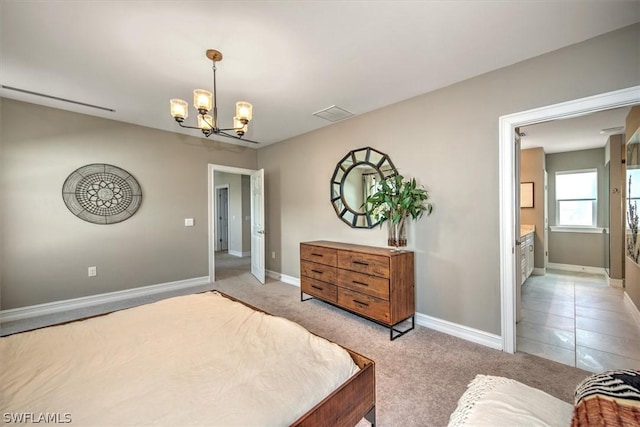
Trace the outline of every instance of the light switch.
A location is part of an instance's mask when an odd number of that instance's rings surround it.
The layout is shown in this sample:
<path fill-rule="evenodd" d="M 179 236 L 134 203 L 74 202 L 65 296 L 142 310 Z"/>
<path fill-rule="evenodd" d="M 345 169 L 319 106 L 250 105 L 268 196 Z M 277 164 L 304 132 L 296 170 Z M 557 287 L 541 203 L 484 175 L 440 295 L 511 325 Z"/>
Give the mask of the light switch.
<path fill-rule="evenodd" d="M 192 218 L 185 218 L 184 223 L 185 226 L 188 227 L 194 226 L 194 219 Z"/>

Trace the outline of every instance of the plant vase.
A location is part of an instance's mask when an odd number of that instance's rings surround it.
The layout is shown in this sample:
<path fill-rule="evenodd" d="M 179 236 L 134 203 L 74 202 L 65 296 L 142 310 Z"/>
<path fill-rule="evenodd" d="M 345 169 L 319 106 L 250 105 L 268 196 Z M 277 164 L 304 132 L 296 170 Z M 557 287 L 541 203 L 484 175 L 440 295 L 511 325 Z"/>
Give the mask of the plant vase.
<path fill-rule="evenodd" d="M 387 245 L 392 247 L 396 247 L 397 243 L 396 230 L 396 226 L 391 221 L 387 221 L 388 235 L 388 240 Z"/>
<path fill-rule="evenodd" d="M 406 223 L 406 216 L 402 216 L 396 226 L 396 231 L 397 247 L 405 247 L 407 246 Z"/>
<path fill-rule="evenodd" d="M 397 223 L 395 223 L 391 220 L 387 221 L 388 233 L 388 245 L 397 249 L 399 247 L 407 247 L 406 222 L 406 216 L 404 216 L 399 218 Z"/>

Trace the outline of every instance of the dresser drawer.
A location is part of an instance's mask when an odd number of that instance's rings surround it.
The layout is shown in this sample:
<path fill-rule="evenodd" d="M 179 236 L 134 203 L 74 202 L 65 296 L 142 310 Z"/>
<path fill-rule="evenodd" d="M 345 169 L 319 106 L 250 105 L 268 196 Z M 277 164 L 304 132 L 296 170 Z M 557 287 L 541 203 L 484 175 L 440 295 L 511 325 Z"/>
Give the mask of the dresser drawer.
<path fill-rule="evenodd" d="M 365 253 L 340 251 L 338 254 L 338 267 L 344 269 L 363 273 L 385 278 L 389 278 L 389 257 Z"/>
<path fill-rule="evenodd" d="M 385 300 L 389 300 L 389 279 L 368 275 L 361 273 L 339 269 L 337 270 L 337 285 L 343 287 L 359 292 L 380 298 Z"/>
<path fill-rule="evenodd" d="M 325 282 L 331 283 L 335 283 L 336 279 L 336 268 L 329 266 L 306 261 L 301 261 L 301 276 L 305 276 L 319 280 Z"/>
<path fill-rule="evenodd" d="M 377 298 L 347 289 L 343 288 L 338 288 L 338 304 L 343 307 L 365 316 L 382 322 L 390 323 L 389 305 L 388 301 Z"/>
<path fill-rule="evenodd" d="M 302 244 L 300 246 L 300 259 L 326 265 L 333 266 L 337 266 L 337 249 L 326 248 L 317 246 Z"/>
<path fill-rule="evenodd" d="M 337 301 L 337 288 L 335 285 L 323 282 L 310 278 L 302 276 L 301 281 L 301 290 L 305 293 L 319 298 L 329 302 L 336 303 Z"/>

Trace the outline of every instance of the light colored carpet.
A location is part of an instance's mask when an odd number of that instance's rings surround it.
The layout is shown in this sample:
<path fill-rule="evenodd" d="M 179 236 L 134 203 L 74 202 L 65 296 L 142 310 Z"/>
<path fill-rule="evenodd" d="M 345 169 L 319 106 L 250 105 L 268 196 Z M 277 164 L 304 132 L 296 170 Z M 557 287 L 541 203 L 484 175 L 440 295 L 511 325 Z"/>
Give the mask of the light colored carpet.
<path fill-rule="evenodd" d="M 247 260 L 230 259 L 225 272 L 225 263 L 216 261 L 216 274 L 219 279 L 212 287 L 273 314 L 296 321 L 311 331 L 373 359 L 376 364 L 377 426 L 444 426 L 469 382 L 478 374 L 505 376 L 537 388 L 568 402 L 572 402 L 574 387 L 590 373 L 524 353 L 508 354 L 425 328 L 417 326 L 415 330 L 393 341 L 389 340 L 388 329 L 317 300 L 300 302 L 300 288 L 269 279 L 263 286 L 248 272 Z M 23 330 L 33 326 L 33 319 L 3 325 L 3 333 L 7 334 L 7 326 L 14 330 Z M 150 302 L 150 298 L 134 304 Z M 47 316 L 51 323 L 56 316 Z M 77 317 L 87 316 L 84 312 Z M 67 318 L 74 314 L 66 313 Z"/>

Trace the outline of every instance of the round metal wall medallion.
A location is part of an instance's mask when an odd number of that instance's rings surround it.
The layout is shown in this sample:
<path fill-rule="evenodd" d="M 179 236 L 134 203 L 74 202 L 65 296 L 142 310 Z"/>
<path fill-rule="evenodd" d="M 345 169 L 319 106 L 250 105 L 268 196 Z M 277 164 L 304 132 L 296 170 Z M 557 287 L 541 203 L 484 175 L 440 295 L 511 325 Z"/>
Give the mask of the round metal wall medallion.
<path fill-rule="evenodd" d="M 68 176 L 63 185 L 62 193 L 64 202 L 68 209 L 79 218 L 95 224 L 111 224 L 123 221 L 132 216 L 140 206 L 142 198 L 142 191 L 136 179 L 128 172 L 115 166 L 107 164 L 89 164 L 76 170 Z"/>

